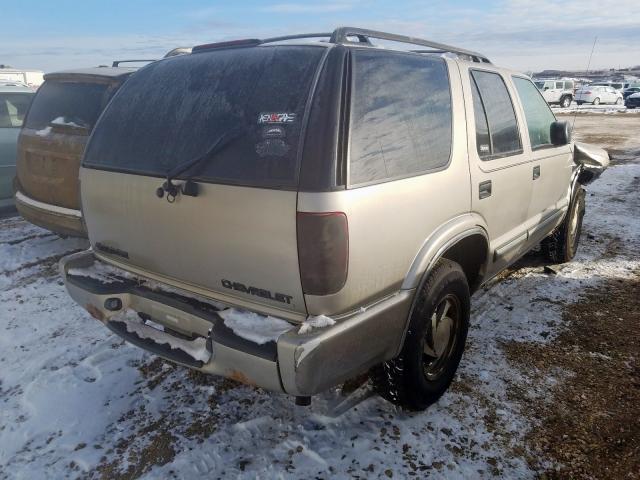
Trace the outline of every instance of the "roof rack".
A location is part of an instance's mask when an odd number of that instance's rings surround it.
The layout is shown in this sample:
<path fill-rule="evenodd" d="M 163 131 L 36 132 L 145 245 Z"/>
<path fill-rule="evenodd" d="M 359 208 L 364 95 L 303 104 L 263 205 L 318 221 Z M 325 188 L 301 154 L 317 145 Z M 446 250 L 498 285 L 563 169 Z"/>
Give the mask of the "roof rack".
<path fill-rule="evenodd" d="M 474 62 L 485 63 L 491 63 L 487 57 L 479 53 L 464 49 L 428 40 L 355 27 L 339 27 L 330 33 L 311 33 L 280 36 L 263 39 L 249 39 L 214 43 L 193 47 L 194 53 L 205 50 L 235 46 L 256 46 L 262 44 L 278 42 L 289 40 L 312 38 L 328 38 L 329 43 L 340 44 L 373 46 L 370 40 L 372 38 L 426 47 L 431 50 L 418 49 L 411 52 L 418 53 L 432 54 L 437 53 L 452 53 Z"/>
<path fill-rule="evenodd" d="M 153 62 L 157 60 L 153 59 L 141 59 L 137 60 L 133 59 L 135 60 L 121 60 L 113 61 L 112 63 L 112 67 L 117 67 L 122 63 L 130 63 L 149 62 Z"/>
<path fill-rule="evenodd" d="M 434 50 L 412 50 L 417 53 L 452 53 L 464 56 L 476 62 L 487 63 L 491 63 L 486 56 L 479 53 L 456 47 L 432 41 L 418 38 L 353 27 L 338 27 L 333 33 L 330 40 L 332 43 L 353 44 L 354 42 L 350 41 L 348 37 L 359 37 L 359 43 L 362 43 L 361 37 L 368 39 L 373 38 L 409 44 L 429 47 Z"/>

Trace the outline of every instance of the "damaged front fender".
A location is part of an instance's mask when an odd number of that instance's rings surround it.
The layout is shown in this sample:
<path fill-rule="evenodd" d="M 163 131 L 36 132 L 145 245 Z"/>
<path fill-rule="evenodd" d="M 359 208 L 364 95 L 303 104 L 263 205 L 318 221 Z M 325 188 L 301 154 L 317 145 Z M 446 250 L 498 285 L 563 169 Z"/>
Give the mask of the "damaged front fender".
<path fill-rule="evenodd" d="M 609 165 L 610 159 L 608 152 L 600 147 L 575 141 L 573 151 L 573 157 L 574 161 L 580 168 L 580 172 L 578 178 L 578 182 L 584 185 L 591 183 L 599 177 Z"/>

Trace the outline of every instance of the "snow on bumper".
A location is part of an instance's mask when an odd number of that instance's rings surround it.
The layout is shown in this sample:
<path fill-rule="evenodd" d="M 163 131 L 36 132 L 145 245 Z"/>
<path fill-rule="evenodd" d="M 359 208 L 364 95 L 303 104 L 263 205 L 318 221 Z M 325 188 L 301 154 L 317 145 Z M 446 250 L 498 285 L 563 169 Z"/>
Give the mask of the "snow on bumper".
<path fill-rule="evenodd" d="M 97 259 L 91 250 L 64 257 L 59 264 L 69 294 L 93 316 L 115 333 L 129 342 L 169 360 L 211 374 L 219 375 L 270 390 L 301 396 L 316 394 L 366 370 L 376 364 L 394 357 L 400 351 L 413 290 L 402 291 L 354 313 L 336 318 L 336 322 L 322 322 L 314 328 L 304 328 L 273 317 L 265 317 L 247 311 L 242 322 L 238 322 L 239 311 L 167 286 L 142 279 Z M 252 329 L 246 324 L 252 320 L 258 320 Z"/>

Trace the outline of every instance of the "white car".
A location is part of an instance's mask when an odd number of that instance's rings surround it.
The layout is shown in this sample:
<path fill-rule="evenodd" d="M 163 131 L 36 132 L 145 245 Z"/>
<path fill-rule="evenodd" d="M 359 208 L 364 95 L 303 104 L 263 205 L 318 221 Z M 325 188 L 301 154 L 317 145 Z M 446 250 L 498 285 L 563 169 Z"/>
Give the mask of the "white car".
<path fill-rule="evenodd" d="M 623 101 L 623 95 L 612 87 L 608 86 L 586 86 L 576 91 L 575 99 L 579 106 L 584 103 L 592 103 L 593 105 L 606 104 L 611 104 L 622 105 Z"/>

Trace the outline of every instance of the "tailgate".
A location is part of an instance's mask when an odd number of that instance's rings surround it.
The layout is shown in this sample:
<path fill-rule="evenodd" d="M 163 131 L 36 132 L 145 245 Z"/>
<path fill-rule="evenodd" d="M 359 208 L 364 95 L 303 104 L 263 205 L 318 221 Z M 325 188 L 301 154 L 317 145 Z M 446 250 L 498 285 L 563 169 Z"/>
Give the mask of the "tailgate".
<path fill-rule="evenodd" d="M 264 313 L 299 319 L 306 312 L 298 263 L 296 218 L 300 140 L 311 89 L 327 49 L 321 46 L 260 46 L 243 48 L 216 49 L 158 61 L 141 69 L 124 84 L 102 115 L 91 138 L 80 174 L 84 216 L 92 245 L 98 253 L 124 263 L 140 273 L 200 289 L 212 297 Z M 178 188 L 190 179 L 196 186 L 197 194 L 156 195 L 170 171 Z M 217 149 L 222 137 L 228 139 Z"/>
<path fill-rule="evenodd" d="M 198 197 L 178 196 L 174 204 L 155 196 L 155 190 L 161 182 L 157 178 L 87 169 L 81 169 L 81 180 L 84 212 L 91 242 L 97 253 L 142 270 L 143 274 L 157 275 L 206 290 L 215 298 L 252 307 L 269 315 L 272 308 L 304 314 L 305 308 L 299 275 L 296 235 L 296 192 L 201 183 Z"/>
<path fill-rule="evenodd" d="M 80 162 L 86 141 L 86 135 L 70 135 L 54 131 L 49 127 L 40 130 L 30 129 L 23 129 L 18 144 L 17 176 L 23 193 L 36 200 L 49 204 L 77 210 L 80 208 L 78 181 L 78 174 Z"/>
<path fill-rule="evenodd" d="M 107 78 L 99 77 L 89 79 L 84 76 L 70 73 L 49 75 L 36 94 L 28 111 L 18 144 L 17 175 L 22 192 L 31 198 L 45 203 L 76 210 L 80 209 L 78 178 L 79 166 L 88 137 L 98 117 L 112 94 L 116 84 Z"/>

